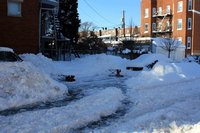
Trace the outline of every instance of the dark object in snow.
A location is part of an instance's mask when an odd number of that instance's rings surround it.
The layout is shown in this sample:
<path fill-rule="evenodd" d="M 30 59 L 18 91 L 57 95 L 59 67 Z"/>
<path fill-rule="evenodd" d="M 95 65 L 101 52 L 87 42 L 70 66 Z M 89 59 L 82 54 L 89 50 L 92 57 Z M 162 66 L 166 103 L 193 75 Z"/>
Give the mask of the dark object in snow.
<path fill-rule="evenodd" d="M 110 69 L 108 70 L 112 72 L 111 76 L 110 74 L 109 76 L 122 77 L 124 76 L 121 74 L 121 69 Z"/>
<path fill-rule="evenodd" d="M 142 71 L 143 69 L 143 67 L 126 67 L 127 70 L 138 71 Z"/>
<path fill-rule="evenodd" d="M 18 55 L 14 53 L 14 51 L 10 48 L 4 47 L 0 47 L 0 62 L 19 62 L 23 61 Z"/>
<path fill-rule="evenodd" d="M 143 67 L 126 67 L 127 70 L 138 71 L 142 71 L 143 69 Z M 152 69 L 154 65 L 159 61 L 157 60 L 155 60 L 155 61 L 145 66 L 146 68 L 151 69 Z"/>
<path fill-rule="evenodd" d="M 66 75 L 65 80 L 65 81 L 72 82 L 76 81 L 75 78 L 75 76 L 73 75 Z"/>
<path fill-rule="evenodd" d="M 116 73 L 115 76 L 118 77 L 123 77 L 123 75 L 121 75 L 121 69 L 116 69 Z"/>
<path fill-rule="evenodd" d="M 154 61 L 154 62 L 146 66 L 148 69 L 152 69 L 154 65 L 159 61 L 157 60 Z"/>

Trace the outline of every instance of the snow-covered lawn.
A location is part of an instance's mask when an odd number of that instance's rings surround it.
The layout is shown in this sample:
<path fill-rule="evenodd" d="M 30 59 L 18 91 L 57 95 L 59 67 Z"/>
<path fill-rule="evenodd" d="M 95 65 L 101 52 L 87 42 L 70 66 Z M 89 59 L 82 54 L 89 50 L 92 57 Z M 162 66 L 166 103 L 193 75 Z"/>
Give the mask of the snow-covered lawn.
<path fill-rule="evenodd" d="M 147 54 L 142 56 L 135 60 L 129 60 L 114 56 L 102 54 L 86 56 L 69 62 L 53 61 L 41 55 L 25 54 L 21 56 L 25 62 L 20 63 L 6 63 L 1 65 L 0 70 L 0 104 L 1 110 L 12 107 L 16 107 L 26 104 L 31 104 L 40 101 L 64 99 L 67 90 L 79 89 L 84 93 L 83 97 L 79 99 L 61 107 L 56 107 L 44 110 L 40 109 L 33 111 L 27 111 L 8 116 L 0 116 L 0 132 L 69 132 L 73 130 L 83 132 L 97 132 L 101 133 L 132 132 L 196 132 L 200 131 L 200 71 L 200 65 L 193 62 L 173 62 L 161 55 L 155 54 Z M 87 127 L 88 123 L 102 121 L 101 117 L 113 114 L 120 108 L 124 108 L 123 101 L 125 98 L 130 104 L 126 108 L 125 114 L 116 119 L 109 120 L 109 124 L 104 125 L 100 125 L 94 128 Z M 144 67 L 158 59 L 158 61 L 151 70 L 145 68 L 142 72 L 126 70 L 127 66 L 140 67 Z M 58 81 L 59 75 L 69 75 L 76 75 L 76 82 L 72 83 L 67 83 L 62 81 Z M 124 77 L 114 77 L 113 69 L 121 69 Z"/>

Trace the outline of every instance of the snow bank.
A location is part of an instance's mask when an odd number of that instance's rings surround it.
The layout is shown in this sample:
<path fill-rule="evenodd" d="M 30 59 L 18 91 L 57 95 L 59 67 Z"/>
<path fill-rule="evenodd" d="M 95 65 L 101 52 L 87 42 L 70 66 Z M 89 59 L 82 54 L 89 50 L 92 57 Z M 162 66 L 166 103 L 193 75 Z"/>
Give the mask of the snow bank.
<path fill-rule="evenodd" d="M 165 56 L 161 54 L 142 54 L 144 55 L 140 55 L 139 57 L 132 61 L 132 66 L 137 67 L 143 67 L 154 62 L 156 60 L 163 62 L 170 62 L 172 61 Z"/>
<path fill-rule="evenodd" d="M 26 62 L 22 62 L 18 63 L 0 63 L 1 67 L 0 68 L 0 110 L 8 109 L 9 108 L 16 107 L 41 101 L 48 101 L 59 98 L 62 98 L 67 91 L 67 87 L 53 80 L 47 75 L 41 72 L 33 66 L 30 64 Z"/>
<path fill-rule="evenodd" d="M 194 79 L 200 77 L 200 68 L 198 64 L 196 63 L 173 63 L 161 62 L 157 62 L 151 71 L 142 71 L 137 77 L 133 77 L 129 79 L 126 81 L 126 85 L 131 88 L 140 88 L 153 86 L 162 84 L 166 84 L 180 81 L 185 80 Z"/>
<path fill-rule="evenodd" d="M 21 57 L 23 60 L 31 62 L 32 64 L 40 69 L 44 72 L 51 74 L 53 74 L 60 75 L 58 74 L 74 75 L 77 77 L 87 77 L 91 76 L 100 75 L 107 73 L 109 69 L 124 68 L 125 70 L 128 60 L 124 59 L 123 59 L 120 57 L 108 55 L 103 54 L 86 56 L 82 58 L 78 59 L 76 59 L 70 62 L 58 61 L 53 61 L 47 58 L 40 54 L 39 55 L 27 54 L 23 54 L 25 55 L 21 55 Z"/>
<path fill-rule="evenodd" d="M 27 133 L 44 132 L 69 132 L 69 131 L 86 125 L 90 122 L 96 121 L 101 119 L 102 116 L 106 116 L 110 115 L 116 111 L 121 105 L 121 101 L 124 99 L 124 95 L 123 95 L 121 90 L 117 88 L 107 88 L 106 89 L 101 91 L 96 94 L 86 97 L 76 102 L 69 104 L 68 106 L 56 108 L 45 110 L 36 111 L 20 113 L 13 116 L 3 117 L 5 116 L 0 116 L 0 132 L 18 133 L 19 132 Z"/>

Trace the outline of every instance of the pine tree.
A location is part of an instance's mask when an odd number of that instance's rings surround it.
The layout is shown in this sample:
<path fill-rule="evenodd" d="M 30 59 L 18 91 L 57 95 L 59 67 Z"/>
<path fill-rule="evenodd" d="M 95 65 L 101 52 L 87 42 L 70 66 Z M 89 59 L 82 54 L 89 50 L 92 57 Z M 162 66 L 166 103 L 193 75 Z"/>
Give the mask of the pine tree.
<path fill-rule="evenodd" d="M 60 21 L 61 33 L 62 31 L 62 33 L 65 37 L 70 39 L 70 43 L 72 44 L 76 44 L 78 40 L 78 31 L 80 24 L 79 16 L 77 8 L 78 8 L 78 4 L 77 0 L 60 0 L 59 11 L 58 17 Z"/>

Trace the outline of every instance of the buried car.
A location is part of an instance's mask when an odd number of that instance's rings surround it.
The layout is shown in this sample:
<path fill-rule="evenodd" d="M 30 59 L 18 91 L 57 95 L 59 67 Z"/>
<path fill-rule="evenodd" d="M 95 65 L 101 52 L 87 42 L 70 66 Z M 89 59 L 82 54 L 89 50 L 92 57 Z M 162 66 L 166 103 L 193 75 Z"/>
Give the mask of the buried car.
<path fill-rule="evenodd" d="M 5 47 L 0 47 L 0 62 L 10 62 L 23 61 L 18 55 L 14 53 L 13 49 Z"/>

